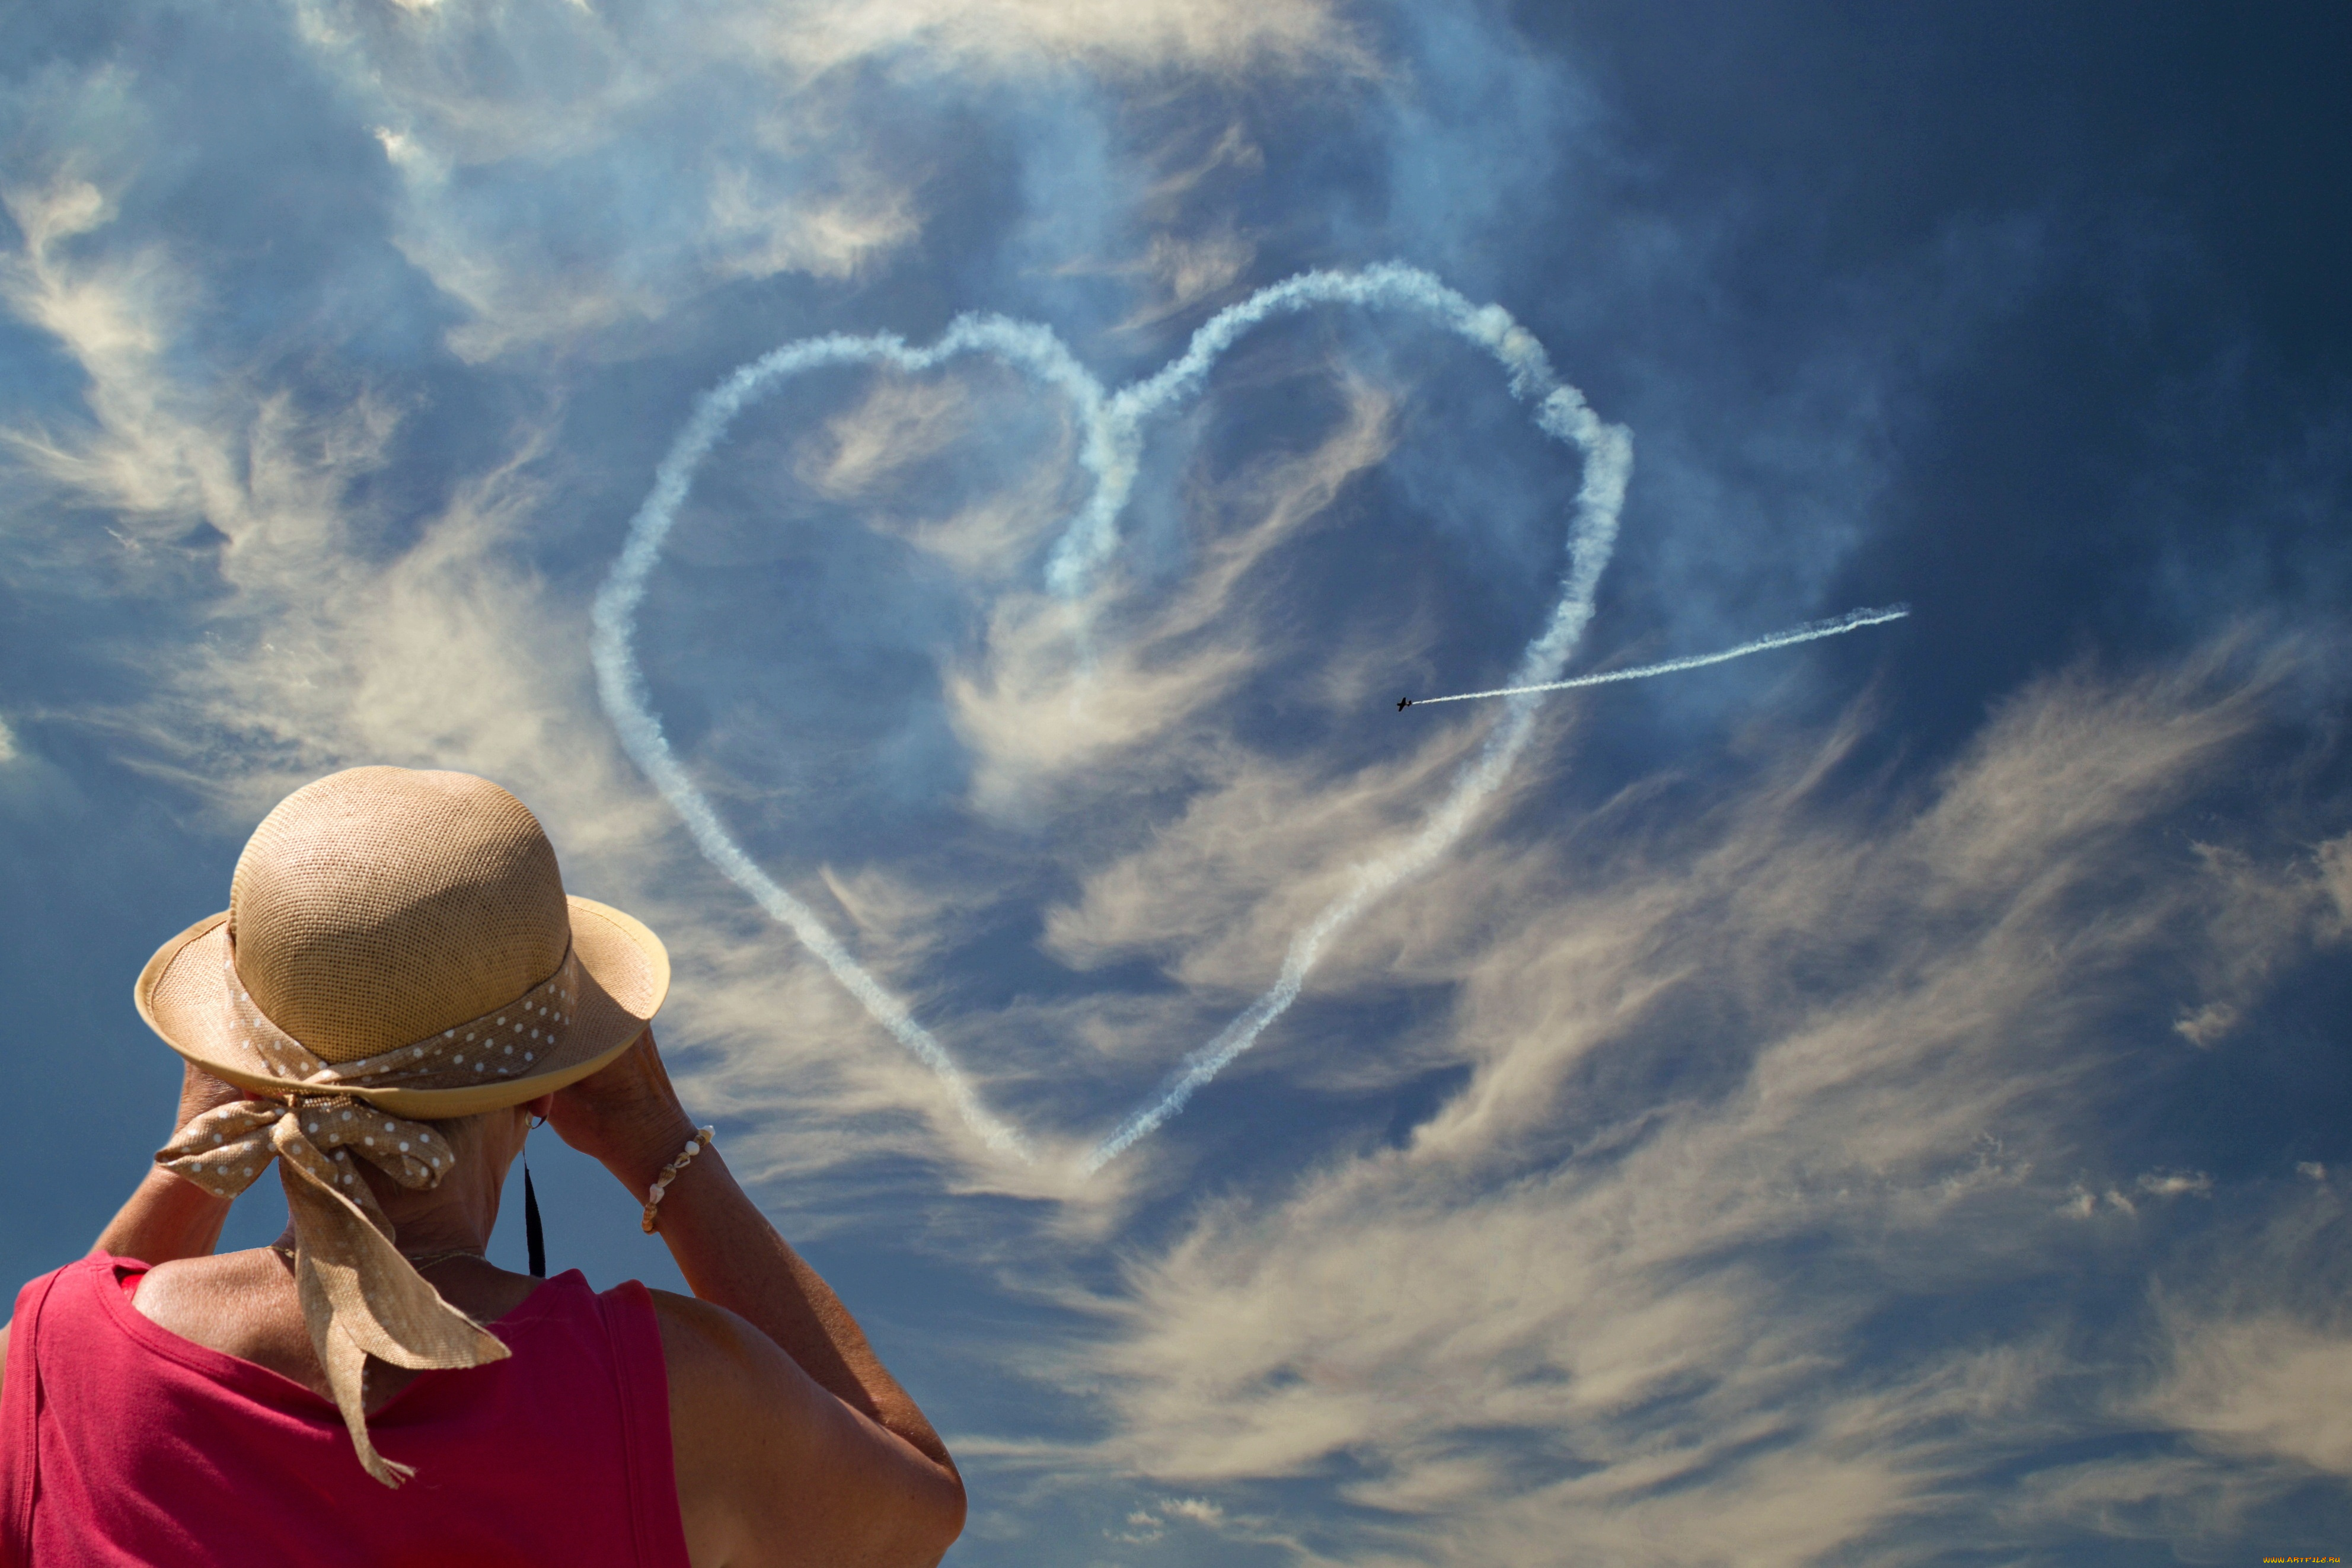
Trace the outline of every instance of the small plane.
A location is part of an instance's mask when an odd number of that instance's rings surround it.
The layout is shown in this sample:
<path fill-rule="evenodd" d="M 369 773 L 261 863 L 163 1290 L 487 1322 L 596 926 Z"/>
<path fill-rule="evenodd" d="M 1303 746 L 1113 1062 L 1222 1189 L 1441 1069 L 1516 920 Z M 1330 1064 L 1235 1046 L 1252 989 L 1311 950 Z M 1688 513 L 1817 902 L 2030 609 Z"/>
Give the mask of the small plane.
<path fill-rule="evenodd" d="M 1396 704 L 1397 710 L 1401 711 L 1412 706 L 1412 700 L 1409 697 L 1400 697 Z"/>

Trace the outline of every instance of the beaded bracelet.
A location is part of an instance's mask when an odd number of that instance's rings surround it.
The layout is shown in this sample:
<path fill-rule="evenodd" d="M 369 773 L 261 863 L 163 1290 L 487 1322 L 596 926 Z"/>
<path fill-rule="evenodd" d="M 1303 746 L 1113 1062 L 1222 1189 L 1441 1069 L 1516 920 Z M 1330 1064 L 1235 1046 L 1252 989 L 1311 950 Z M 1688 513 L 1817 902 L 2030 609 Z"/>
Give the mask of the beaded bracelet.
<path fill-rule="evenodd" d="M 649 1187 L 642 1218 L 642 1230 L 650 1235 L 657 1230 L 657 1208 L 670 1182 L 701 1149 L 712 1145 L 715 1135 L 715 1126 L 706 1125 L 698 1130 L 695 1137 L 686 1144 L 681 1153 L 671 1160 Z"/>

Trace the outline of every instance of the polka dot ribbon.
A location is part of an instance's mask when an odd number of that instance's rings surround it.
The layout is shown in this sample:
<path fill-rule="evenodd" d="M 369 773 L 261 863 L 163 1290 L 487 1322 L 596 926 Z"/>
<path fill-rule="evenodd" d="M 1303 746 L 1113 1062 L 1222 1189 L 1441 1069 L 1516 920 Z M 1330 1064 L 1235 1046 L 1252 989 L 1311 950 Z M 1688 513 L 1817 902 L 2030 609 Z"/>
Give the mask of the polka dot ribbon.
<path fill-rule="evenodd" d="M 231 1038 L 276 1078 L 324 1091 L 341 1086 L 439 1090 L 473 1087 L 535 1073 L 569 1033 L 581 986 L 577 954 L 569 950 L 554 973 L 517 999 L 475 1019 L 367 1058 L 338 1063 L 324 1061 L 276 1025 L 251 998 L 235 970 L 234 952 L 225 962 L 225 987 Z"/>
<path fill-rule="evenodd" d="M 394 1247 L 394 1230 L 356 1162 L 365 1160 L 412 1191 L 435 1187 L 455 1164 L 447 1141 L 426 1125 L 375 1109 L 345 1089 L 455 1087 L 530 1074 L 567 1031 L 579 983 L 577 958 L 569 953 L 555 975 L 508 1006 L 434 1037 L 355 1061 L 328 1065 L 267 1019 L 236 978 L 232 956 L 226 991 L 234 1036 L 278 1077 L 310 1086 L 278 1101 L 246 1101 L 216 1108 L 190 1121 L 156 1156 L 157 1163 L 223 1198 L 235 1198 L 277 1159 L 297 1238 L 294 1268 L 305 1322 L 362 1467 L 385 1486 L 398 1487 L 415 1472 L 378 1453 L 367 1430 L 362 1381 L 367 1356 L 408 1368 L 446 1370 L 505 1359 L 508 1347 L 444 1300 Z"/>
<path fill-rule="evenodd" d="M 488 1364 L 510 1354 L 502 1343 L 445 1301 L 394 1247 L 392 1227 L 369 1185 L 359 1177 L 356 1155 L 412 1190 L 435 1186 L 455 1162 L 446 1141 L 423 1124 L 386 1114 L 345 1095 L 295 1095 L 291 1103 L 243 1102 L 218 1107 L 194 1119 L 157 1155 L 158 1163 L 222 1197 L 235 1197 L 278 1158 L 297 1240 L 294 1268 L 305 1322 L 361 1463 L 379 1482 L 397 1488 L 414 1470 L 377 1453 L 366 1427 L 362 1375 L 368 1355 L 407 1368 L 455 1368 Z"/>

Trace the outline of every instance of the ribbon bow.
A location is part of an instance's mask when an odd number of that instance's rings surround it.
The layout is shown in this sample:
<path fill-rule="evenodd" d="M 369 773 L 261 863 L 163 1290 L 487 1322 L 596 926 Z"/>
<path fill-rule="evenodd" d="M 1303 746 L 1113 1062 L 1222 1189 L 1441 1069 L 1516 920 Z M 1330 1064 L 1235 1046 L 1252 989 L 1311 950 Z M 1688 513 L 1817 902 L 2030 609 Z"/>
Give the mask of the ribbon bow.
<path fill-rule="evenodd" d="M 430 1189 L 455 1166 L 447 1141 L 424 1124 L 388 1114 L 349 1094 L 296 1094 L 284 1103 L 246 1102 L 218 1107 L 190 1121 L 156 1156 L 158 1163 L 226 1199 L 242 1193 L 274 1157 L 278 1160 L 297 1240 L 294 1269 L 304 1320 L 362 1465 L 381 1483 L 397 1488 L 415 1471 L 377 1453 L 366 1427 L 362 1380 L 367 1355 L 406 1368 L 444 1369 L 485 1364 L 511 1353 L 482 1326 L 445 1301 L 394 1245 L 394 1228 L 356 1164 L 364 1158 L 406 1189 Z"/>

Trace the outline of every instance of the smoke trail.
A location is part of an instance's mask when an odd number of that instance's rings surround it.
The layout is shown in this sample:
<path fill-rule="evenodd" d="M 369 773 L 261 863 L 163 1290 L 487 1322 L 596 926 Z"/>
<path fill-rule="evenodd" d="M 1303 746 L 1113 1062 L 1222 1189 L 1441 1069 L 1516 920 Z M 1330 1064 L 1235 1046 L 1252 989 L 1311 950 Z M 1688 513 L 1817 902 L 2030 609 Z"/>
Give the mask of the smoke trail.
<path fill-rule="evenodd" d="M 1557 673 L 1591 618 L 1594 592 L 1613 548 L 1632 462 L 1630 433 L 1597 419 L 1576 389 L 1559 382 L 1540 344 L 1496 305 L 1478 308 L 1425 274 L 1393 265 L 1358 275 L 1308 274 L 1265 291 L 1205 323 L 1183 358 L 1136 389 L 1139 405 L 1150 406 L 1197 382 L 1214 357 L 1242 331 L 1276 311 L 1336 298 L 1350 303 L 1397 303 L 1419 308 L 1494 355 L 1507 370 L 1512 395 L 1537 403 L 1536 424 L 1548 434 L 1579 447 L 1585 468 L 1569 531 L 1567 572 L 1549 622 L 1521 654 L 1519 685 L 1539 685 Z M 1404 848 L 1357 870 L 1349 886 L 1293 940 L 1275 985 L 1204 1046 L 1194 1051 L 1081 1163 L 1090 1175 L 1181 1110 L 1192 1095 L 1242 1053 L 1293 1003 L 1327 944 L 1398 883 L 1427 867 L 1448 848 L 1499 783 L 1529 737 L 1538 704 L 1531 694 L 1511 697 L 1504 718 L 1419 833 Z"/>
<path fill-rule="evenodd" d="M 943 1046 L 855 960 L 810 909 L 764 873 L 731 840 L 672 751 L 651 706 L 632 647 L 635 616 L 662 546 L 699 467 L 733 420 L 756 399 L 792 377 L 826 366 L 877 363 L 916 373 L 968 352 L 990 352 L 1069 396 L 1084 433 L 1078 456 L 1096 486 L 1048 557 L 1047 588 L 1075 606 L 1119 543 L 1118 526 L 1138 472 L 1144 422 L 1200 392 L 1215 361 L 1246 332 L 1272 318 L 1328 305 L 1394 308 L 1417 314 L 1489 353 L 1506 371 L 1510 394 L 1531 404 L 1538 429 L 1580 452 L 1584 470 L 1568 532 L 1568 568 L 1549 619 L 1523 653 L 1517 674 L 1521 686 L 1553 681 L 1590 621 L 1595 590 L 1613 548 L 1632 459 L 1629 433 L 1597 418 L 1576 389 L 1559 381 L 1539 342 L 1498 305 L 1477 306 L 1429 274 L 1392 263 L 1356 273 L 1312 272 L 1291 278 L 1221 312 L 1195 331 L 1183 355 L 1152 376 L 1108 396 L 1047 328 L 992 316 L 961 317 L 935 345 L 916 350 L 894 335 L 832 335 L 784 346 L 740 368 L 700 400 L 664 459 L 594 607 L 593 649 L 600 695 L 625 748 L 679 815 L 705 856 L 795 935 L 908 1051 L 939 1075 L 964 1119 L 993 1147 L 1026 1155 L 1024 1142 L 984 1106 Z M 1514 695 L 1496 730 L 1407 847 L 1360 869 L 1348 890 L 1293 940 L 1276 985 L 1200 1050 L 1086 1159 L 1090 1173 L 1180 1110 L 1192 1092 L 1252 1044 L 1294 1000 L 1323 949 L 1376 899 L 1444 852 L 1525 747 L 1537 705 L 1529 695 Z"/>
<path fill-rule="evenodd" d="M 1533 685 L 1517 686 L 1412 700 L 1412 706 L 1558 691 L 1648 678 L 1731 661 L 1770 650 L 1841 634 L 1907 617 L 1911 610 L 1906 603 L 1880 608 L 1861 608 L 1839 616 L 1804 623 L 1713 653 L 1685 656 L 1655 664 L 1590 674 Z"/>
<path fill-rule="evenodd" d="M 1275 985 L 1202 1047 L 1189 1055 L 1134 1112 L 1085 1157 L 1081 1167 L 1089 1176 L 1181 1111 L 1192 1096 L 1250 1046 L 1296 999 L 1326 944 L 1353 922 L 1376 899 L 1438 859 L 1466 825 L 1472 814 L 1499 783 L 1528 737 L 1535 704 L 1522 701 L 1459 777 L 1454 789 L 1416 836 L 1402 850 L 1358 869 L 1347 892 L 1329 903 L 1293 941 Z"/>
<path fill-rule="evenodd" d="M 1145 381 L 1125 387 L 1112 399 L 1099 431 L 1099 461 L 1087 464 L 1101 486 L 1074 518 L 1047 564 L 1047 586 L 1067 597 L 1081 592 L 1092 570 L 1115 553 L 1118 543 L 1117 526 L 1137 474 L 1142 421 L 1199 393 L 1213 363 L 1242 336 L 1271 319 L 1332 304 L 1414 311 L 1491 354 L 1506 370 L 1513 396 L 1538 403 L 1534 422 L 1552 438 L 1577 444 L 1590 462 L 1604 431 L 1613 430 L 1593 416 L 1577 390 L 1559 382 L 1539 342 L 1498 305 L 1477 306 L 1426 272 L 1392 262 L 1353 273 L 1317 271 L 1298 275 L 1223 310 L 1196 329 L 1184 354 Z"/>
<path fill-rule="evenodd" d="M 938 1075 L 964 1120 L 992 1148 L 1029 1158 L 1025 1141 L 985 1107 L 941 1043 L 861 967 L 810 908 L 772 879 L 735 844 L 677 758 L 651 706 L 632 645 L 635 611 L 697 469 L 737 415 L 754 399 L 792 376 L 827 366 L 881 361 L 911 371 L 928 369 L 959 353 L 986 348 L 1066 392 L 1085 416 L 1099 416 L 1100 387 L 1046 329 L 992 317 L 962 318 L 930 350 L 911 350 L 895 335 L 831 336 L 783 347 L 740 369 L 701 399 L 656 472 L 655 486 L 632 521 L 623 550 L 593 605 L 592 651 L 601 699 L 625 748 L 678 814 L 706 858 L 793 933 L 905 1048 Z M 1092 448 L 1080 455 L 1092 467 Z"/>

